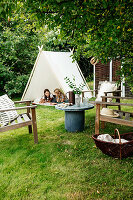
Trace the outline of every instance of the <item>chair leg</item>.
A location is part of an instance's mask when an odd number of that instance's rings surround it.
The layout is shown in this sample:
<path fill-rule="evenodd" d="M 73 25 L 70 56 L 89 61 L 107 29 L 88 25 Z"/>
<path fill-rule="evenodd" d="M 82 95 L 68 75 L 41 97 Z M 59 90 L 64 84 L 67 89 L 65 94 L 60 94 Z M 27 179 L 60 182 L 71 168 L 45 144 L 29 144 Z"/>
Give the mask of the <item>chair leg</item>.
<path fill-rule="evenodd" d="M 95 126 L 95 134 L 99 134 L 100 124 L 100 104 L 96 104 L 96 113 Z"/>
<path fill-rule="evenodd" d="M 103 121 L 101 121 L 101 128 L 104 129 L 105 127 L 105 122 Z"/>
<path fill-rule="evenodd" d="M 104 129 L 105 127 L 105 122 L 103 121 L 101 121 L 101 128 Z M 102 98 L 102 102 L 107 102 L 107 98 L 103 97 Z M 103 103 L 102 108 L 107 108 L 107 106 L 108 105 L 104 104 Z M 107 92 L 106 95 L 107 97 Z"/>
<path fill-rule="evenodd" d="M 29 125 L 28 127 L 29 133 L 32 133 L 32 125 Z M 27 114 L 29 117 L 30 109 L 30 108 L 27 108 Z M 26 104 L 28 106 L 30 106 L 31 101 L 27 101 Z"/>
<path fill-rule="evenodd" d="M 32 133 L 32 125 L 29 125 L 28 127 L 29 133 Z"/>
<path fill-rule="evenodd" d="M 37 128 L 36 115 L 35 108 L 33 108 L 31 109 L 32 113 L 32 119 L 33 129 L 34 139 L 34 143 L 38 143 L 38 139 Z"/>
<path fill-rule="evenodd" d="M 116 102 L 120 103 L 120 99 L 116 99 Z M 118 104 L 118 109 L 121 110 L 121 106 L 119 105 Z"/>

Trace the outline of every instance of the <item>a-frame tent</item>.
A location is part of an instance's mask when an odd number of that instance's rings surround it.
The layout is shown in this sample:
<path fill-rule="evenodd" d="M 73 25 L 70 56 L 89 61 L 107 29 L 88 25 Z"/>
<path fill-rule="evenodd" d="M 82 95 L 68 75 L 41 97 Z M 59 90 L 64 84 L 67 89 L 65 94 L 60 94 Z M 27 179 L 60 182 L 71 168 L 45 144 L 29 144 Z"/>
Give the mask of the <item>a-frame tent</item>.
<path fill-rule="evenodd" d="M 53 94 L 54 88 L 58 88 L 62 89 L 64 93 L 66 93 L 71 90 L 64 79 L 65 77 L 69 77 L 72 81 L 73 77 L 74 74 L 75 78 L 75 82 L 78 87 L 80 83 L 84 83 L 85 85 L 83 90 L 89 90 L 89 89 L 86 82 L 84 77 L 77 63 L 72 61 L 72 53 L 70 52 L 62 52 L 42 51 L 40 48 L 40 51 L 38 55 L 34 66 L 32 71 L 25 89 L 22 98 L 22 100 L 34 100 L 43 96 L 44 89 L 49 89 Z M 90 93 L 86 93 L 88 97 L 92 97 L 91 91 Z"/>

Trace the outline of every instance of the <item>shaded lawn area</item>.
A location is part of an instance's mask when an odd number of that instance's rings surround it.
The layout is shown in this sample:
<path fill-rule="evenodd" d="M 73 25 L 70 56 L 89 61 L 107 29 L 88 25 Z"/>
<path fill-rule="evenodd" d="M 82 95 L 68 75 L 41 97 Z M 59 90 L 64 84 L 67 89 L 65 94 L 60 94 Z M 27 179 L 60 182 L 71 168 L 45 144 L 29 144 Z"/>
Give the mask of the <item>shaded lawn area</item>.
<path fill-rule="evenodd" d="M 38 106 L 36 110 L 37 112 L 37 122 L 38 128 L 39 144 L 34 145 L 33 140 L 33 135 L 28 133 L 28 128 L 26 127 L 9 132 L 1 133 L 0 138 L 0 199 L 5 200 L 13 199 L 14 200 L 45 200 L 43 199 L 52 200 L 88 200 L 95 199 L 100 200 L 117 199 L 121 200 L 132 199 L 133 189 L 133 160 L 131 157 L 126 159 L 120 160 L 104 155 L 100 150 L 96 148 L 94 143 L 91 137 L 95 129 L 95 108 L 86 112 L 86 116 L 85 131 L 78 133 L 68 133 L 64 127 L 64 112 L 51 107 Z M 133 128 L 108 123 L 105 129 L 100 132 L 105 133 L 113 134 L 115 127 L 119 129 L 120 133 L 124 133 L 133 130 Z"/>

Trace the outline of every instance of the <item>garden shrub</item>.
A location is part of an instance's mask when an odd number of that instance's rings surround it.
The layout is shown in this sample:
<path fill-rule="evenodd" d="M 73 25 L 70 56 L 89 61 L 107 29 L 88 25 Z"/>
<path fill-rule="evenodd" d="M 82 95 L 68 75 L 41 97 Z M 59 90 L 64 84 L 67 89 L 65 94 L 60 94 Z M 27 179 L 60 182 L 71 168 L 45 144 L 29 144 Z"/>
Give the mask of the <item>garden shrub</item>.
<path fill-rule="evenodd" d="M 12 79 L 14 73 L 8 68 L 10 67 L 6 67 L 0 63 L 0 95 L 4 94 L 5 92 L 4 87 L 6 83 Z"/>
<path fill-rule="evenodd" d="M 29 75 L 20 75 L 18 76 L 14 74 L 14 75 L 11 80 L 10 80 L 5 84 L 4 89 L 9 96 L 11 97 L 18 96 L 22 95 L 24 90 L 29 77 Z"/>

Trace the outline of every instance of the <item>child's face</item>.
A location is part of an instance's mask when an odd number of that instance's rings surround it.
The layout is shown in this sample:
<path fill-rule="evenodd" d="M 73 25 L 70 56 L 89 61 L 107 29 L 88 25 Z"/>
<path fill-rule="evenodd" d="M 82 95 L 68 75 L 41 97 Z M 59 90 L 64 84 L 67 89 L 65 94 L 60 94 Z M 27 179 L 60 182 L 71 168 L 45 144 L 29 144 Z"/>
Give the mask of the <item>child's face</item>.
<path fill-rule="evenodd" d="M 49 97 L 50 94 L 47 90 L 45 93 L 45 96 Z"/>
<path fill-rule="evenodd" d="M 60 95 L 60 91 L 59 90 L 55 90 L 55 94 L 56 96 Z"/>

